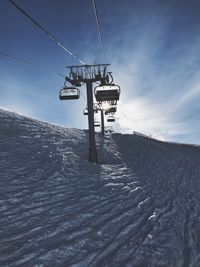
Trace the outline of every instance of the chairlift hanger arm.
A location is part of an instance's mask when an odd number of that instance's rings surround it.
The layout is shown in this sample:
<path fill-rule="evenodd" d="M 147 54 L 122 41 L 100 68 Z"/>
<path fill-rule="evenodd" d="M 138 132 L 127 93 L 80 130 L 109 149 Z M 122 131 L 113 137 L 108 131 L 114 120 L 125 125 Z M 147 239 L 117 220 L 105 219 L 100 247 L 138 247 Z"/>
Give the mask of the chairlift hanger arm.
<path fill-rule="evenodd" d="M 113 83 L 113 79 L 112 72 L 108 72 L 108 74 L 109 74 L 111 78 L 111 82 L 108 84 L 112 84 Z"/>

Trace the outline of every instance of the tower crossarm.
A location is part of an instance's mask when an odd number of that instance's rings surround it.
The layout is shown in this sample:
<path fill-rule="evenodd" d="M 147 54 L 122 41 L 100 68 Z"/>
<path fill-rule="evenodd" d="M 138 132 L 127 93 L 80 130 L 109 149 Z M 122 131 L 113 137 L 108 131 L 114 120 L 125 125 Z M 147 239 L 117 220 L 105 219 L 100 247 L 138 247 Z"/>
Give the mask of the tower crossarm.
<path fill-rule="evenodd" d="M 69 70 L 69 74 L 66 78 L 66 81 L 70 82 L 72 85 L 81 86 L 82 83 L 92 82 L 90 83 L 96 82 L 100 82 L 103 84 L 108 83 L 108 79 L 109 79 L 108 75 L 107 68 L 110 64 L 97 64 L 95 65 L 91 65 L 71 66 L 67 66 L 67 67 Z"/>

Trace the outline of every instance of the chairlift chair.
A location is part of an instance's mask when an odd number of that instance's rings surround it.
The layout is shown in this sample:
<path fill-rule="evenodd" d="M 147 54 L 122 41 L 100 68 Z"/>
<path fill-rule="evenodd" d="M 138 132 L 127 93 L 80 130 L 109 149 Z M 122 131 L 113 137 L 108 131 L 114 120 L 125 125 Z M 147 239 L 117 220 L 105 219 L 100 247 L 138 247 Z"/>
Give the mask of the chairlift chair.
<path fill-rule="evenodd" d="M 112 116 L 108 116 L 107 121 L 108 122 L 115 122 L 115 117 L 111 115 Z"/>
<path fill-rule="evenodd" d="M 93 109 L 94 113 L 98 113 L 98 109 L 99 109 L 97 104 L 95 104 L 97 103 L 93 104 Z"/>
<path fill-rule="evenodd" d="M 83 111 L 83 115 L 88 115 L 88 108 L 86 107 Z M 94 113 L 98 113 L 98 109 L 95 105 L 93 108 Z"/>
<path fill-rule="evenodd" d="M 109 116 L 113 115 L 111 116 L 115 115 L 115 112 L 105 112 L 105 115 L 111 115 Z"/>
<path fill-rule="evenodd" d="M 61 89 L 59 93 L 59 99 L 62 100 L 72 100 L 79 99 L 80 95 L 80 93 L 79 89 L 78 89 L 75 87 L 65 87 Z"/>
<path fill-rule="evenodd" d="M 116 106 L 113 106 L 109 107 L 109 108 L 105 110 L 105 115 L 112 114 L 116 112 L 117 108 Z"/>
<path fill-rule="evenodd" d="M 99 121 L 95 121 L 94 123 L 94 127 L 100 127 L 100 122 Z"/>
<path fill-rule="evenodd" d="M 101 85 L 96 87 L 94 91 L 96 99 L 96 101 L 100 102 L 105 101 L 117 101 L 119 100 L 120 92 L 120 87 L 118 85 L 110 84 L 108 85 Z"/>
<path fill-rule="evenodd" d="M 88 115 L 88 109 L 86 107 L 83 111 L 83 115 Z"/>

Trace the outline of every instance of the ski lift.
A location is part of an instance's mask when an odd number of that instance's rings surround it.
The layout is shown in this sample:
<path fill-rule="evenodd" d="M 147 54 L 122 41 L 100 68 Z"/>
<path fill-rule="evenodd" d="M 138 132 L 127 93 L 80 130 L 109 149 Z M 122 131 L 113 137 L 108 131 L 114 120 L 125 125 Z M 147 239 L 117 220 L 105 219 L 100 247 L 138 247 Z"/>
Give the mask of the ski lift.
<path fill-rule="evenodd" d="M 115 117 L 111 115 L 112 116 L 108 116 L 107 121 L 108 122 L 115 122 Z"/>
<path fill-rule="evenodd" d="M 94 123 L 94 127 L 100 127 L 100 122 L 99 121 L 95 121 Z"/>
<path fill-rule="evenodd" d="M 83 111 L 83 115 L 88 115 L 88 109 L 86 107 Z"/>
<path fill-rule="evenodd" d="M 98 106 L 94 104 L 93 108 L 93 112 L 96 113 L 98 113 Z M 83 111 L 83 115 L 88 115 L 88 108 L 86 107 Z"/>
<path fill-rule="evenodd" d="M 99 108 L 97 104 L 95 104 L 97 103 L 93 104 L 93 109 L 94 113 L 98 113 Z"/>
<path fill-rule="evenodd" d="M 111 107 L 105 110 L 105 115 L 112 114 L 116 112 L 117 108 L 116 106 L 111 106 Z"/>
<path fill-rule="evenodd" d="M 119 100 L 120 92 L 120 87 L 118 85 L 110 84 L 108 85 L 101 85 L 96 87 L 94 91 L 96 99 L 98 102 L 107 101 L 117 101 Z"/>
<path fill-rule="evenodd" d="M 61 89 L 59 93 L 59 99 L 62 100 L 72 100 L 79 99 L 80 95 L 80 93 L 79 89 L 78 89 L 75 87 L 65 87 Z"/>

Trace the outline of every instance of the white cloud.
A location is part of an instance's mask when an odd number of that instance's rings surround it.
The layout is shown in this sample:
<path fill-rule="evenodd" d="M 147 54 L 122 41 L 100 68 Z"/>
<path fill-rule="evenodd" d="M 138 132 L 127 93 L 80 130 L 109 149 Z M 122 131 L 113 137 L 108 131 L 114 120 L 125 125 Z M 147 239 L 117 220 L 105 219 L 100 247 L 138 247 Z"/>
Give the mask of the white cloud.
<path fill-rule="evenodd" d="M 120 103 L 118 108 L 117 119 L 118 125 L 121 129 L 122 132 L 128 132 L 137 131 L 145 134 L 150 135 L 155 138 L 166 140 L 170 138 L 175 135 L 180 134 L 183 130 L 183 126 L 179 123 L 173 121 L 169 118 L 160 113 L 160 108 L 150 103 L 145 99 L 138 98 L 125 103 Z"/>

